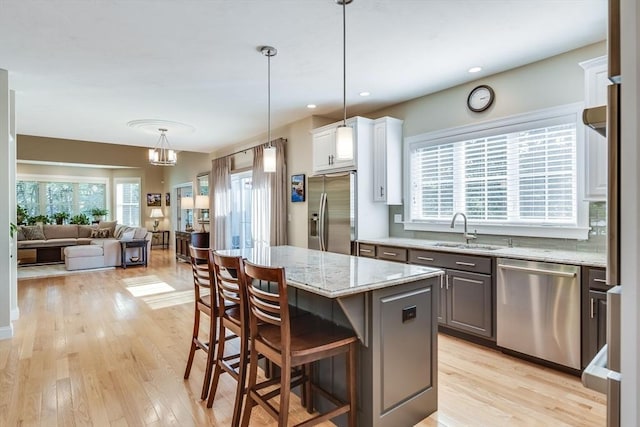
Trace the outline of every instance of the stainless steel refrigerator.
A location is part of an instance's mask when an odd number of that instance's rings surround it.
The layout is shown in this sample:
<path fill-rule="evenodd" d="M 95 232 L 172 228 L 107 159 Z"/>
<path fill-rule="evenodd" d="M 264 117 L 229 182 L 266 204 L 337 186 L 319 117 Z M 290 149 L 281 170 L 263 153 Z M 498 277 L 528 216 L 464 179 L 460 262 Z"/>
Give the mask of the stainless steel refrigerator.
<path fill-rule="evenodd" d="M 352 245 L 356 238 L 356 172 L 346 172 L 344 173 L 309 177 L 307 186 L 308 208 L 308 248 L 346 254 L 352 254 Z"/>

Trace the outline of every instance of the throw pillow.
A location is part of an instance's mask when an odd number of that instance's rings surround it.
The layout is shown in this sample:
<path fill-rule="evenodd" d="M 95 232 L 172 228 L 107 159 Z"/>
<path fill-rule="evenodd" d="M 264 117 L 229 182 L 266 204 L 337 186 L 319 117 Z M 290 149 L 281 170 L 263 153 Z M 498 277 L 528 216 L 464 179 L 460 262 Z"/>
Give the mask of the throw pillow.
<path fill-rule="evenodd" d="M 24 234 L 26 240 L 45 240 L 45 236 L 43 230 L 40 226 L 36 225 L 34 226 L 22 226 L 22 230 Z"/>
<path fill-rule="evenodd" d="M 99 228 L 91 231 L 91 233 L 90 237 L 93 238 L 109 238 L 111 234 L 111 230 L 107 228 Z"/>
<path fill-rule="evenodd" d="M 136 230 L 130 230 L 132 231 L 127 231 L 122 233 L 120 239 L 123 240 L 130 240 L 134 239 L 135 231 Z"/>
<path fill-rule="evenodd" d="M 105 229 L 105 228 L 110 230 L 110 237 L 113 237 L 115 233 L 115 229 L 117 224 L 117 221 L 100 221 L 98 225 L 99 230 L 100 229 Z"/>

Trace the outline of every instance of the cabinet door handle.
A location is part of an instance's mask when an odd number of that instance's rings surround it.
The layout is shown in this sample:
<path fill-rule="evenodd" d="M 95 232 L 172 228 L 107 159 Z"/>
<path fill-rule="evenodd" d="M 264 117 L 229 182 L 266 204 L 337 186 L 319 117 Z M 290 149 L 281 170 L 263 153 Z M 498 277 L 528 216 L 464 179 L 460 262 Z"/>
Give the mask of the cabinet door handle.
<path fill-rule="evenodd" d="M 449 276 L 447 273 L 446 278 L 446 290 L 450 289 L 449 288 Z"/>
<path fill-rule="evenodd" d="M 427 257 L 417 256 L 418 261 L 419 260 L 426 261 L 434 261 L 434 259 L 433 258 Z"/>
<path fill-rule="evenodd" d="M 369 249 L 360 249 L 360 252 L 365 253 L 370 253 L 373 251 Z"/>
<path fill-rule="evenodd" d="M 383 252 L 384 255 L 391 256 L 397 256 L 397 253 L 387 252 Z"/>
<path fill-rule="evenodd" d="M 384 189 L 381 185 L 380 190 L 380 197 L 384 197 Z"/>
<path fill-rule="evenodd" d="M 594 277 L 593 282 L 601 283 L 605 283 L 606 285 L 606 279 L 603 279 L 595 278 Z"/>
<path fill-rule="evenodd" d="M 594 298 L 590 298 L 590 317 L 591 319 L 595 318 L 595 300 Z"/>
<path fill-rule="evenodd" d="M 442 275 L 440 277 L 440 289 L 443 289 L 444 283 L 444 279 Z"/>
<path fill-rule="evenodd" d="M 471 263 L 467 262 L 456 261 L 455 264 L 458 265 L 471 267 L 475 267 L 476 265 L 475 263 Z"/>

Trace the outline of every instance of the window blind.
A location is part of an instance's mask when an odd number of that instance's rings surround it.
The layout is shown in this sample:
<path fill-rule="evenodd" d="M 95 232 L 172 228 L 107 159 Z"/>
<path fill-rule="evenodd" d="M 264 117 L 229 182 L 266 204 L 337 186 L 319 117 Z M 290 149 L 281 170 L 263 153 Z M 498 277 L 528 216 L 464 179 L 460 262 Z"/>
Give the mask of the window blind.
<path fill-rule="evenodd" d="M 540 120 L 505 129 L 494 129 L 490 132 L 482 132 L 481 137 L 449 138 L 412 144 L 409 154 L 410 164 L 410 212 L 412 221 L 450 220 L 454 212 L 462 211 L 477 224 L 498 224 L 535 225 L 554 224 L 573 225 L 577 223 L 576 123 L 574 114 L 550 120 Z"/>

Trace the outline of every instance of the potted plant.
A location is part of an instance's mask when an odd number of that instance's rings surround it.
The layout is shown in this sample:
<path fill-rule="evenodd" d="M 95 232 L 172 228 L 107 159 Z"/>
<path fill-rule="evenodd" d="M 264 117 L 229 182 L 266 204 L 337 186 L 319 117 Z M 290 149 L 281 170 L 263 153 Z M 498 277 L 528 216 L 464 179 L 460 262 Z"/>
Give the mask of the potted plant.
<path fill-rule="evenodd" d="M 94 221 L 98 221 L 103 220 L 108 213 L 108 210 L 103 208 L 93 207 L 90 212 L 94 219 Z"/>
<path fill-rule="evenodd" d="M 70 218 L 70 214 L 67 212 L 57 212 L 52 215 L 53 220 L 54 220 L 57 225 L 62 225 L 64 221 Z"/>
<path fill-rule="evenodd" d="M 10 237 L 12 238 L 18 233 L 19 229 L 20 228 L 16 225 L 12 223 L 10 223 Z"/>
<path fill-rule="evenodd" d="M 27 209 L 17 204 L 16 221 L 17 225 L 21 225 L 26 224 L 28 216 L 28 212 Z"/>
<path fill-rule="evenodd" d="M 82 213 L 80 214 L 74 215 L 70 220 L 70 224 L 86 225 L 90 225 L 90 221 L 87 215 L 86 215 Z"/>
<path fill-rule="evenodd" d="M 34 216 L 31 216 L 27 218 L 27 223 L 30 225 L 35 225 L 38 223 L 46 224 L 50 224 L 51 223 L 51 219 L 46 215 L 38 215 Z"/>

